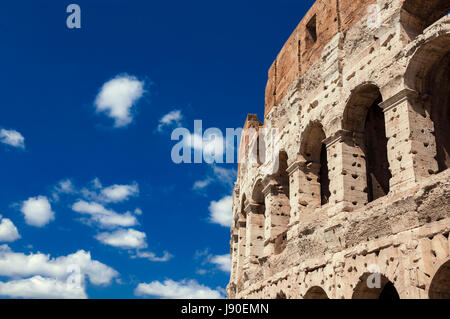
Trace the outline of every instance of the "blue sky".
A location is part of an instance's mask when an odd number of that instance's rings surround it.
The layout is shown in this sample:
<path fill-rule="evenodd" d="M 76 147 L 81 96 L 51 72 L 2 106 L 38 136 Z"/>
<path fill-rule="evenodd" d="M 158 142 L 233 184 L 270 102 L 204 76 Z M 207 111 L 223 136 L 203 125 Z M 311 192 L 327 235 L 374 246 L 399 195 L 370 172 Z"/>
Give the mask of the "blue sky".
<path fill-rule="evenodd" d="M 229 251 L 230 198 L 237 164 L 175 164 L 171 158 L 171 151 L 176 142 L 171 140 L 171 131 L 179 126 L 193 131 L 194 120 L 201 120 L 204 128 L 216 127 L 222 130 L 241 127 L 248 113 L 257 113 L 262 120 L 267 71 L 281 48 L 313 1 L 112 1 L 33 1 L 3 1 L 0 5 L 1 66 L 0 169 L 0 297 L 154 298 L 223 297 L 229 275 L 226 255 Z M 81 29 L 67 29 L 66 6 L 76 2 L 81 8 Z M 82 276 L 81 284 L 74 288 L 67 283 L 75 273 L 72 265 L 79 265 Z"/>

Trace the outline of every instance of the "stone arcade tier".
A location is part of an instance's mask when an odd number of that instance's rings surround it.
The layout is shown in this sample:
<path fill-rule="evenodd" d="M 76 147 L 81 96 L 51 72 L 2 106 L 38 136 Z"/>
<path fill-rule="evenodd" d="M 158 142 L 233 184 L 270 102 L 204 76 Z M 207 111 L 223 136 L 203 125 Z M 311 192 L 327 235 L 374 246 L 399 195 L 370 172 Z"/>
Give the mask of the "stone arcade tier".
<path fill-rule="evenodd" d="M 450 298 L 450 169 L 450 16 L 450 0 L 322 0 L 315 3 L 288 40 L 268 72 L 264 123 L 259 122 L 255 115 L 248 115 L 243 132 L 252 130 L 256 136 L 242 135 L 237 182 L 233 194 L 233 220 L 231 246 L 232 271 L 227 293 L 230 298 Z M 254 162 L 250 144 L 264 138 L 263 130 L 278 129 L 277 148 L 272 142 L 258 143 L 257 154 L 276 149 L 278 170 L 269 174 L 267 168 L 272 164 L 269 156 Z"/>

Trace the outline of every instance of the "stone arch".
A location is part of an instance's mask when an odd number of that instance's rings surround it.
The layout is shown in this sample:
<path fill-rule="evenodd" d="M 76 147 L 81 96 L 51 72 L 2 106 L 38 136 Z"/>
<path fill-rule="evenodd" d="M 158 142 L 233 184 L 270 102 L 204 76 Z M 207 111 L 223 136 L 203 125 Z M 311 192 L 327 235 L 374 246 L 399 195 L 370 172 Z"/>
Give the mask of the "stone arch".
<path fill-rule="evenodd" d="M 450 299 L 450 259 L 440 266 L 440 267 L 435 274 L 431 282 L 429 290 L 428 295 L 430 299 Z"/>
<path fill-rule="evenodd" d="M 285 293 L 281 290 L 281 291 L 277 293 L 275 299 L 287 299 L 287 297 Z"/>
<path fill-rule="evenodd" d="M 384 113 L 380 105 L 383 100 L 380 90 L 377 86 L 371 83 L 366 83 L 357 87 L 352 93 L 345 108 L 343 116 L 343 128 L 352 139 L 353 155 L 355 158 L 359 157 L 364 159 L 363 163 L 354 162 L 354 165 L 358 165 L 353 175 L 356 184 L 367 193 L 367 201 L 370 202 L 386 195 L 389 193 L 391 174 L 389 167 L 387 148 L 387 142 Z M 351 156 L 351 154 L 344 154 L 344 156 Z M 342 159 L 350 161 L 352 159 Z"/>
<path fill-rule="evenodd" d="M 385 276 L 383 274 L 375 273 L 376 274 L 368 273 L 364 273 L 360 278 L 358 283 L 355 288 L 353 292 L 352 299 L 374 299 L 395 300 L 400 299 L 399 294 L 393 283 Z"/>
<path fill-rule="evenodd" d="M 450 10 L 450 2 L 447 0 L 405 0 L 401 9 L 400 20 L 403 30 L 408 39 L 411 40 L 423 33 L 423 31 L 441 18 L 447 15 Z"/>
<path fill-rule="evenodd" d="M 304 132 L 300 148 L 300 154 L 305 161 L 305 167 L 307 178 L 308 193 L 306 197 L 310 197 L 312 206 L 319 207 L 328 203 L 330 196 L 330 184 L 328 168 L 328 158 L 326 146 L 323 142 L 326 138 L 325 132 L 321 123 L 316 121 L 309 123 Z"/>
<path fill-rule="evenodd" d="M 314 287 L 309 288 L 305 295 L 304 294 L 304 299 L 329 299 L 325 291 L 325 290 L 318 286 L 314 286 Z"/>
<path fill-rule="evenodd" d="M 438 168 L 438 173 L 450 167 L 450 34 L 446 34 L 428 41 L 419 48 L 411 59 L 405 74 L 405 83 L 408 88 L 418 92 L 418 98 L 414 102 L 416 111 L 421 113 L 425 120 L 431 120 L 430 126 L 434 126 L 434 133 L 436 149 L 436 157 Z M 427 143 L 428 148 L 432 147 L 431 143 Z M 430 152 L 429 149 L 423 151 Z"/>

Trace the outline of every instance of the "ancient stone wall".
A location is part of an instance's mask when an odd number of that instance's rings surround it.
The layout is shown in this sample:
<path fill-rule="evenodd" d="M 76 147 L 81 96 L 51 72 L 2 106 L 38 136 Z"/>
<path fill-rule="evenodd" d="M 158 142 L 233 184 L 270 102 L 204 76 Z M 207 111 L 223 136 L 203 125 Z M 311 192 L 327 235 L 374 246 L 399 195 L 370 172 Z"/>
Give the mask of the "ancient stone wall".
<path fill-rule="evenodd" d="M 232 272 L 227 291 L 230 298 L 450 298 L 450 169 L 450 15 L 450 0 L 322 0 L 315 3 L 289 38 L 269 70 L 266 91 L 265 116 L 262 123 L 253 114 L 247 117 L 241 142 L 239 171 L 233 195 L 233 222 L 231 241 Z"/>

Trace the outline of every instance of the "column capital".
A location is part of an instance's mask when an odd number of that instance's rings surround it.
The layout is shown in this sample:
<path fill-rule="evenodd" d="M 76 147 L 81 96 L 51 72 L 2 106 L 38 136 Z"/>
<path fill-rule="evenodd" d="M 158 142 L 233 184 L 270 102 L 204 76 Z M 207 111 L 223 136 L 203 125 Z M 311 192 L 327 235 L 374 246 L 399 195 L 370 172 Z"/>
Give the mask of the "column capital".
<path fill-rule="evenodd" d="M 307 163 L 306 161 L 302 160 L 297 160 L 287 167 L 286 171 L 290 176 L 297 171 L 305 168 Z"/>
<path fill-rule="evenodd" d="M 380 103 L 379 105 L 383 110 L 383 112 L 386 112 L 395 107 L 409 98 L 415 98 L 420 97 L 420 94 L 416 91 L 411 89 L 405 88 L 397 93 L 391 97 Z"/>
<path fill-rule="evenodd" d="M 352 141 L 356 139 L 360 139 L 364 137 L 364 134 L 360 132 L 345 130 L 346 129 L 341 129 L 336 132 L 331 136 L 325 139 L 323 142 L 326 146 L 328 148 L 332 147 L 335 144 L 341 142 Z"/>
<path fill-rule="evenodd" d="M 247 215 L 251 214 L 249 213 L 256 214 L 264 214 L 265 206 L 264 204 L 259 204 L 254 202 L 250 202 L 245 206 L 244 210 Z"/>

